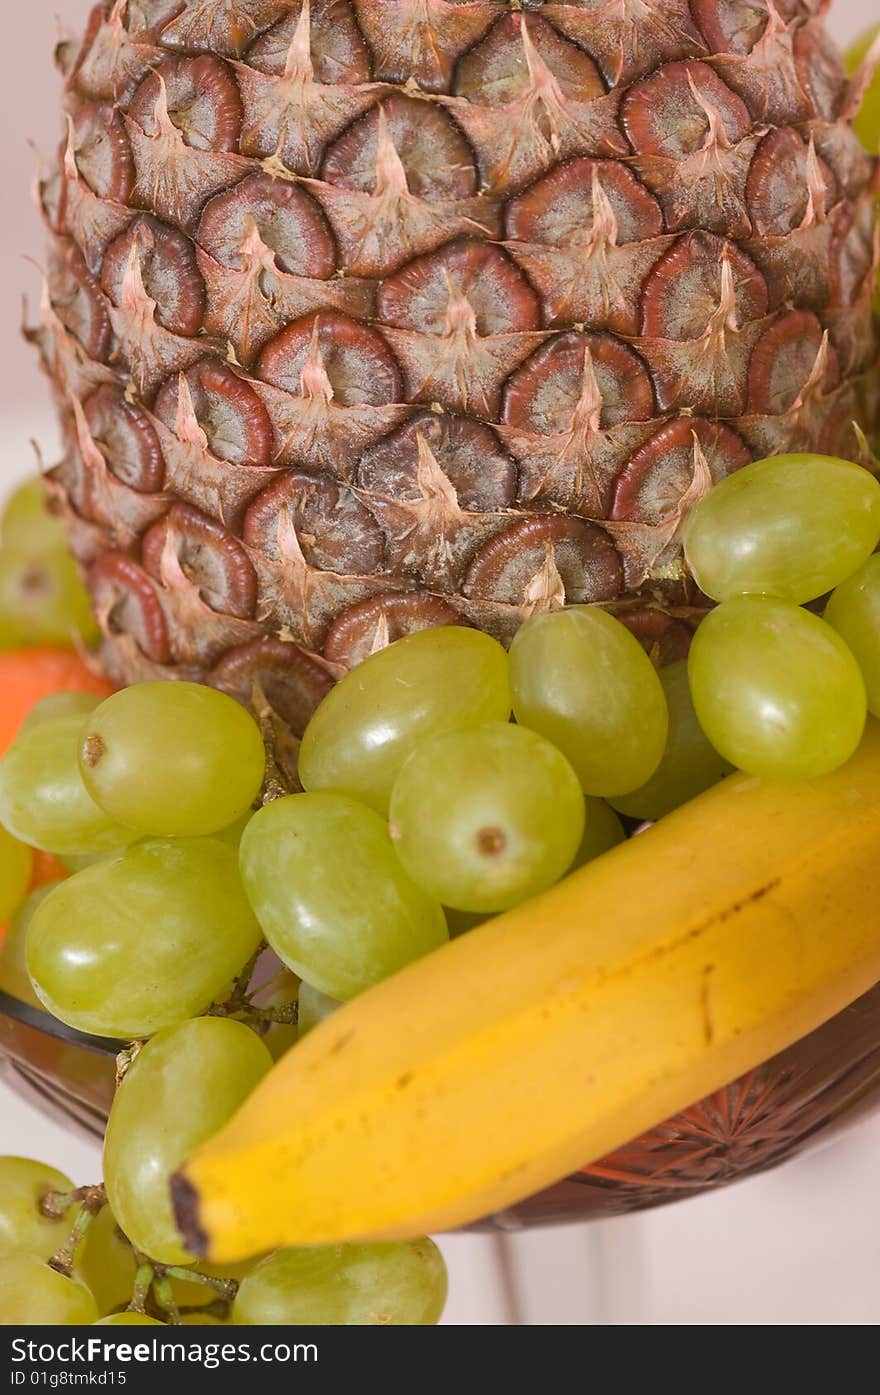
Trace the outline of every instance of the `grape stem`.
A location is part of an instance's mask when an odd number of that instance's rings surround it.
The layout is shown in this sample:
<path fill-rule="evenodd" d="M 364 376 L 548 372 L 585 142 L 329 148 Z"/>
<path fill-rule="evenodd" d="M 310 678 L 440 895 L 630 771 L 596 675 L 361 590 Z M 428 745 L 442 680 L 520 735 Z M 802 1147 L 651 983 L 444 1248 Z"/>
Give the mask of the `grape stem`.
<path fill-rule="evenodd" d="M 95 1217 L 106 1204 L 106 1192 L 103 1184 L 80 1187 L 69 1193 L 48 1192 L 40 1204 L 40 1211 L 49 1218 L 60 1218 L 65 1215 L 72 1205 L 79 1204 L 80 1208 L 67 1241 L 48 1261 L 50 1267 L 69 1278 L 72 1272 L 77 1251 Z"/>
<path fill-rule="evenodd" d="M 228 995 L 223 1001 L 213 1004 L 208 1010 L 207 1015 L 222 1017 L 239 1017 L 255 1030 L 274 1024 L 295 1025 L 298 1020 L 298 1005 L 296 1000 L 275 1006 L 265 1007 L 259 1006 L 252 1001 L 253 993 L 250 987 L 256 964 L 266 947 L 265 942 L 262 942 L 236 978 Z M 264 989 L 269 985 L 263 984 L 260 989 Z"/>
<path fill-rule="evenodd" d="M 127 1310 L 141 1314 L 145 1313 L 147 1299 L 154 1282 L 155 1272 L 153 1264 L 147 1260 L 135 1250 L 135 1254 L 138 1264 L 132 1296 Z"/>

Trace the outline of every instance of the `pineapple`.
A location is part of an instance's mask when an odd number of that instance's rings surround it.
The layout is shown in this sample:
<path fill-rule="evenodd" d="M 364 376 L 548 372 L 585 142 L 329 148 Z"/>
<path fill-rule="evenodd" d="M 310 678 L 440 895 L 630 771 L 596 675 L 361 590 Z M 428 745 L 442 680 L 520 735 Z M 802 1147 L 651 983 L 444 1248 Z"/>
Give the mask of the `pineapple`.
<path fill-rule="evenodd" d="M 815 0 L 106 0 L 94 6 L 83 41 L 60 45 L 66 126 L 57 173 L 41 186 L 51 245 L 38 343 L 61 410 L 66 453 L 50 477 L 104 630 L 106 667 L 117 681 L 179 676 L 209 682 L 249 703 L 260 693 L 295 735 L 338 675 L 381 645 L 422 626 L 469 622 L 507 641 L 535 608 L 594 601 L 613 607 L 645 642 L 676 656 L 706 605 L 680 561 L 680 533 L 689 509 L 713 482 L 757 456 L 811 448 L 855 459 L 873 423 L 874 168 L 848 124 L 854 97 Z"/>

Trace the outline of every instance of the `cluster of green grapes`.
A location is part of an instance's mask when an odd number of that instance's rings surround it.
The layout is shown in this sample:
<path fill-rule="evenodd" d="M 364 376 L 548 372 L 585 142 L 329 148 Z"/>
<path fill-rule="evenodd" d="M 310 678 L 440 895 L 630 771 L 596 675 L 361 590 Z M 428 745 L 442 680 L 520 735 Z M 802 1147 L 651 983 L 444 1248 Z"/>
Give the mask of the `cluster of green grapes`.
<path fill-rule="evenodd" d="M 855 464 L 823 456 L 780 456 L 750 465 L 721 482 L 695 507 L 685 532 L 685 554 L 690 570 L 704 593 L 719 602 L 697 629 L 689 657 L 690 686 L 698 720 L 716 750 L 736 767 L 767 778 L 812 778 L 837 768 L 853 754 L 861 739 L 868 710 L 880 715 L 880 556 L 872 555 L 880 539 L 880 485 L 872 474 Z M 830 593 L 822 618 L 806 607 Z"/>
<path fill-rule="evenodd" d="M 697 505 L 684 536 L 688 565 L 706 595 L 719 602 L 699 625 L 688 659 L 657 669 L 631 630 L 599 606 L 578 606 L 536 614 L 519 629 L 508 654 L 492 637 L 462 626 L 416 632 L 371 656 L 337 683 L 308 724 L 299 753 L 300 790 L 262 802 L 267 760 L 261 731 L 249 712 L 215 689 L 184 682 L 145 683 L 105 697 L 60 693 L 35 706 L 0 765 L 0 912 L 14 912 L 0 955 L 0 986 L 38 1004 L 77 1030 L 135 1043 L 110 1113 L 103 1158 L 107 1205 L 92 1219 L 88 1200 L 75 1195 L 73 1238 L 49 1267 L 26 1238 L 0 1266 L 0 1320 L 78 1320 L 76 1303 L 176 1319 L 179 1272 L 188 1262 L 172 1214 L 168 1181 L 186 1156 L 228 1120 L 281 1053 L 345 1001 L 489 916 L 522 903 L 625 838 L 623 822 L 660 819 L 737 767 L 767 777 L 812 777 L 845 761 L 859 742 L 868 709 L 880 709 L 880 483 L 856 465 L 815 455 L 758 461 L 720 483 Z M 283 1252 L 240 1274 L 206 1273 L 210 1316 L 225 1303 L 235 1322 L 436 1321 L 446 1288 L 442 1260 L 427 1240 L 412 1245 Z M 91 1234 L 124 1253 L 125 1284 L 100 1300 L 86 1275 Z M 29 1213 L 0 1167 L 0 1242 L 6 1206 L 11 1236 L 51 1224 Z M 71 874 L 23 899 L 31 848 L 54 854 Z M 17 1163 L 33 1192 L 43 1174 L 36 1164 Z M 802 606 L 830 593 L 824 620 Z"/>
<path fill-rule="evenodd" d="M 146 1256 L 122 1231 L 103 1187 L 74 1188 L 69 1179 L 51 1167 L 18 1157 L 0 1157 L 0 1325 L 423 1325 L 437 1322 L 446 1298 L 446 1275 L 441 1255 L 431 1240 L 285 1250 L 232 1267 L 191 1268 L 168 1238 L 158 1240 L 168 1258 L 164 1263 Z M 201 1098 L 192 1092 L 197 1070 L 207 1061 L 206 1085 L 235 1095 L 250 1070 L 251 1085 L 258 1076 L 255 1049 L 266 1052 L 252 1032 L 235 1022 L 205 1019 L 178 1030 L 190 1030 L 190 1093 L 182 1108 Z M 217 1070 L 220 1059 L 191 1033 L 196 1028 L 236 1029 L 244 1034 L 240 1041 L 227 1040 L 225 1061 L 234 1081 L 230 1086 Z M 152 1066 L 154 1089 L 160 1067 L 158 1053 Z M 177 1066 L 165 1041 L 165 1065 Z M 177 1092 L 178 1080 L 173 1075 L 170 1088 Z"/>
<path fill-rule="evenodd" d="M 69 552 L 63 521 L 47 512 L 45 487 L 40 477 L 23 483 L 7 502 L 0 524 L 0 650 L 36 645 L 65 645 L 75 642 L 88 646 L 99 640 L 99 631 L 90 609 L 89 599 Z"/>

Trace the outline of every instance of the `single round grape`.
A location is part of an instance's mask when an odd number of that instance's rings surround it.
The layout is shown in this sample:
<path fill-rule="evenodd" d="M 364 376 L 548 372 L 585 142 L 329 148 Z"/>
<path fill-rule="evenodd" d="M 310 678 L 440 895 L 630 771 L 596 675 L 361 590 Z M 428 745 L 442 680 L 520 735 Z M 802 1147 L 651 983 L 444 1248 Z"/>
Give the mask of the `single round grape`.
<path fill-rule="evenodd" d="M 271 1067 L 271 1056 L 257 1035 L 242 1023 L 219 1017 L 202 1017 L 159 1032 L 138 1054 L 118 1089 L 111 1108 L 104 1144 L 104 1174 L 109 1202 L 122 1229 L 136 1247 L 156 1261 L 169 1264 L 189 1264 L 193 1258 L 184 1250 L 172 1214 L 169 1186 L 170 1177 L 191 1151 L 223 1126 Z"/>
<path fill-rule="evenodd" d="M 818 455 L 798 454 L 768 458 L 748 465 L 720 481 L 698 504 L 688 520 L 684 544 L 686 560 L 701 590 L 719 602 L 741 594 L 765 594 L 798 604 L 815 599 L 836 586 L 864 562 L 880 541 L 880 483 L 866 469 L 850 462 Z"/>
<path fill-rule="evenodd" d="M 80 716 L 82 725 L 85 720 L 100 704 L 102 699 L 95 694 L 75 691 L 63 691 L 50 694 L 36 703 L 27 715 L 19 728 L 18 735 L 35 727 L 44 721 L 62 717 Z"/>
<path fill-rule="evenodd" d="M 100 632 L 91 611 L 90 602 L 73 560 L 63 547 L 37 553 L 22 548 L 5 546 L 0 551 L 0 619 L 20 631 L 23 643 L 30 645 L 68 645 L 75 641 L 88 645 L 98 643 Z"/>
<path fill-rule="evenodd" d="M 242 1283 L 233 1306 L 232 1321 L 238 1325 L 430 1325 L 439 1322 L 447 1296 L 447 1274 L 442 1255 L 430 1239 L 425 1238 L 399 1243 L 343 1245 L 281 1250 L 264 1259 Z"/>
<path fill-rule="evenodd" d="M 0 990 L 21 1001 L 37 1007 L 43 1008 L 28 977 L 26 962 L 26 939 L 30 923 L 38 907 L 46 897 L 61 882 L 53 881 L 38 887 L 29 895 L 12 918 L 4 936 L 0 940 Z"/>
<path fill-rule="evenodd" d="M 80 771 L 91 796 L 109 816 L 147 835 L 182 837 L 207 835 L 224 829 L 245 814 L 259 792 L 265 769 L 265 751 L 260 731 L 250 714 L 229 696 L 210 687 L 194 683 L 167 681 L 142 683 L 114 693 L 95 710 L 85 724 L 80 745 Z"/>
<path fill-rule="evenodd" d="M 825 611 L 825 619 L 843 639 L 859 664 L 866 686 L 869 711 L 880 717 L 880 554 L 872 557 L 851 577 L 846 580 L 833 592 Z"/>
<path fill-rule="evenodd" d="M 135 833 L 110 818 L 92 799 L 79 775 L 78 748 L 83 718 L 78 713 L 44 720 L 20 732 L 0 763 L 0 822 L 21 841 L 55 854 L 87 854 L 113 850 L 131 841 Z"/>
<path fill-rule="evenodd" d="M 658 766 L 666 743 L 668 719 L 662 685 L 645 651 L 626 627 L 598 606 L 578 606 L 533 616 L 516 633 L 510 653 L 514 711 L 518 722 L 544 736 L 568 758 L 587 794 L 605 797 L 624 794 L 644 783 Z"/>
<path fill-rule="evenodd" d="M 722 603 L 701 622 L 690 651 L 689 677 L 697 720 L 716 749 L 733 765 L 749 773 L 770 778 L 812 778 L 831 771 L 847 761 L 859 744 L 866 720 L 865 685 L 855 659 L 836 632 L 816 616 L 785 601 L 764 597 L 742 597 Z"/>
<path fill-rule="evenodd" d="M 123 1311 L 100 1318 L 92 1325 L 113 1326 L 158 1326 L 165 1325 L 158 1320 L 142 1313 Z"/>
<path fill-rule="evenodd" d="M 293 795 L 273 801 L 255 815 L 242 837 L 240 856 L 244 886 L 265 935 L 276 955 L 298 975 L 334 998 L 346 1000 L 448 940 L 441 907 L 412 882 L 396 858 L 384 820 L 373 810 L 344 795 L 322 792 Z"/>
<path fill-rule="evenodd" d="M 626 832 L 617 813 L 606 801 L 593 797 L 586 797 L 585 802 L 585 819 L 583 836 L 572 865 L 572 871 L 626 841 Z"/>
<path fill-rule="evenodd" d="M 56 1017 L 81 1031 L 129 1040 L 144 1037 L 202 1011 L 226 988 L 260 943 L 260 932 L 241 885 L 234 850 L 219 842 L 195 839 L 174 841 L 148 840 L 74 875 L 55 888 L 36 910 L 27 937 L 27 969 L 39 999 Z"/>
<path fill-rule="evenodd" d="M 322 992 L 306 982 L 301 982 L 299 992 L 298 1035 L 300 1039 L 333 1014 L 342 1004 L 337 1000 Z"/>
<path fill-rule="evenodd" d="M 66 1242 L 73 1225 L 76 1213 L 73 1207 L 63 1218 L 51 1219 L 43 1215 L 39 1204 L 48 1191 L 70 1193 L 74 1184 L 61 1172 L 45 1164 L 21 1157 L 3 1156 L 0 1160 L 0 1260 L 18 1254 L 29 1254 L 46 1261 Z"/>
<path fill-rule="evenodd" d="M 31 876 L 32 862 L 32 852 L 30 848 L 15 838 L 4 828 L 0 827 L 0 923 L 6 922 L 21 905 L 26 895 Z"/>
<path fill-rule="evenodd" d="M 0 1326 L 91 1325 L 98 1317 L 95 1301 L 89 1290 L 80 1280 L 63 1276 L 34 1255 L 18 1254 L 0 1260 Z"/>
<path fill-rule="evenodd" d="M 402 769 L 392 791 L 390 818 L 394 848 L 412 879 L 445 905 L 461 911 L 488 912 L 510 908 L 554 884 L 570 868 L 584 832 L 584 798 L 576 774 L 561 752 L 536 733 L 508 723 L 491 723 L 474 729 L 437 735 L 419 746 Z"/>
<path fill-rule="evenodd" d="M 47 506 L 47 494 L 44 480 L 39 476 L 34 476 L 21 483 L 6 500 L 0 518 L 0 542 L 3 548 L 15 548 L 36 553 L 63 549 L 66 545 L 66 537 L 63 523 L 59 517 L 50 513 Z"/>
<path fill-rule="evenodd" d="M 299 758 L 299 776 L 306 790 L 330 790 L 351 795 L 386 814 L 393 781 L 408 755 L 422 739 L 442 732 L 472 727 L 490 720 L 508 720 L 511 705 L 507 657 L 500 643 L 479 631 L 453 625 L 416 632 L 375 653 L 347 674 L 324 699 L 305 731 Z"/>
<path fill-rule="evenodd" d="M 665 693 L 669 714 L 669 733 L 663 759 L 653 775 L 640 789 L 611 801 L 617 810 L 627 816 L 641 820 L 656 820 L 708 789 L 730 772 L 732 767 L 715 749 L 701 728 L 694 709 L 689 686 L 687 660 L 680 660 L 661 669 L 659 674 Z"/>
<path fill-rule="evenodd" d="M 94 1295 L 99 1314 L 103 1317 L 128 1304 L 133 1293 L 138 1265 L 132 1247 L 120 1232 L 118 1224 L 110 1206 L 106 1204 L 92 1219 L 76 1257 L 76 1272 Z"/>
<path fill-rule="evenodd" d="M 880 70 L 876 70 L 863 98 L 860 108 L 853 121 L 854 128 L 866 150 L 873 155 L 880 153 Z M 863 33 L 846 49 L 844 56 L 847 72 L 853 74 L 867 54 L 869 49 L 880 34 L 880 25 L 874 25 Z"/>

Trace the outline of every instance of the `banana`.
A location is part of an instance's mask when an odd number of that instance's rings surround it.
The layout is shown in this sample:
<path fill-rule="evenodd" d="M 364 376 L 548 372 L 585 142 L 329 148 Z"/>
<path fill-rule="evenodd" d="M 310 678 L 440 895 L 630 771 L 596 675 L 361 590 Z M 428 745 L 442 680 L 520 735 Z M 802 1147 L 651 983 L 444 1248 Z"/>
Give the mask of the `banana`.
<path fill-rule="evenodd" d="M 815 781 L 777 784 L 737 775 L 568 878 L 551 891 L 463 936 L 359 997 L 319 1027 L 284 1057 L 225 1128 L 190 1157 L 172 1183 L 179 1223 L 191 1250 L 223 1264 L 276 1246 L 396 1238 L 458 1226 L 503 1208 L 609 1151 L 794 1042 L 862 995 L 880 976 L 880 727 L 871 722 L 861 749 L 847 766 Z"/>

